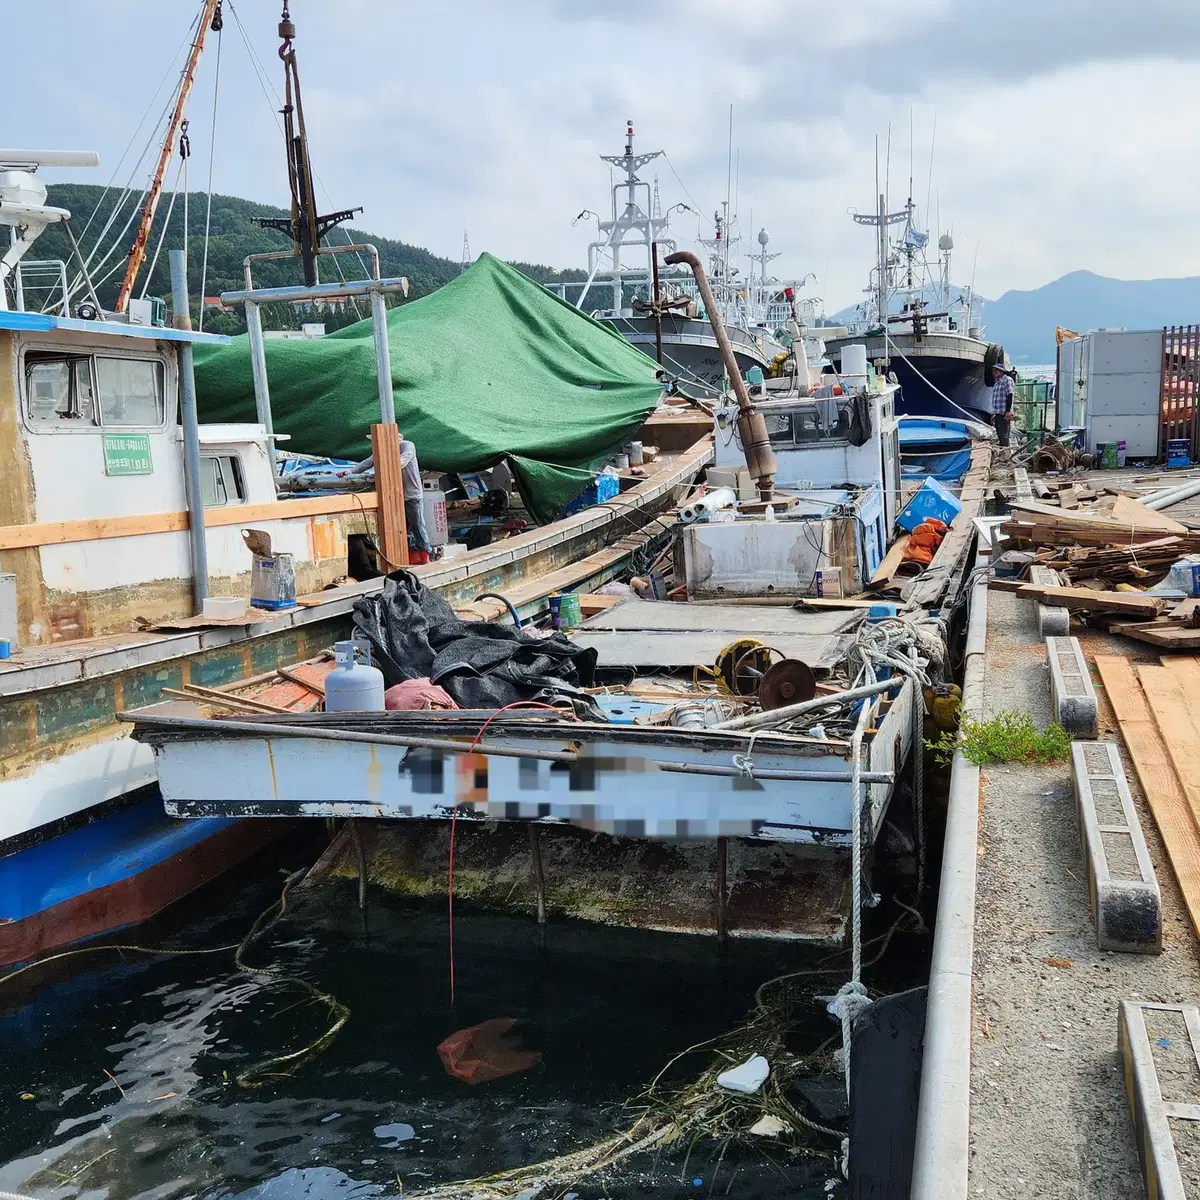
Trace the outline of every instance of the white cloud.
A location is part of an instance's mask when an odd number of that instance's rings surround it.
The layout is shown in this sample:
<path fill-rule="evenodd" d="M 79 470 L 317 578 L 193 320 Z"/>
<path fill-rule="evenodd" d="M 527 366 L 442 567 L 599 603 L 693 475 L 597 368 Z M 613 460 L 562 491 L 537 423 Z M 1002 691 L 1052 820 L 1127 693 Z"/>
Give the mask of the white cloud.
<path fill-rule="evenodd" d="M 924 206 L 930 132 L 937 116 L 934 192 L 958 242 L 957 280 L 969 279 L 978 244 L 977 287 L 986 295 L 1035 286 L 1077 267 L 1128 277 L 1200 273 L 1191 211 L 1200 183 L 1200 136 L 1186 118 L 1199 101 L 1200 8 L 1169 3 L 1010 0 L 1002 9 L 983 0 L 916 0 L 901 7 L 879 0 L 815 7 L 790 0 L 616 0 L 603 7 L 572 0 L 293 1 L 314 159 L 333 206 L 364 205 L 360 226 L 457 258 L 465 226 L 473 249 L 562 266 L 583 265 L 590 230 L 570 223 L 579 209 L 607 210 L 608 171 L 597 155 L 619 153 L 626 118 L 635 118 L 639 149 L 664 148 L 671 163 L 657 162 L 664 205 L 691 197 L 707 216 L 725 193 L 728 108 L 732 102 L 740 166 L 738 200 L 747 247 L 760 224 L 770 229 L 778 274 L 819 273 L 830 309 L 858 300 L 872 257 L 871 233 L 849 221 L 847 208 L 873 206 L 875 137 L 892 131 L 890 196 L 894 206 L 907 194 L 909 112 L 915 125 L 914 192 Z M 8 108 L 1 143 L 100 148 L 109 174 L 196 8 L 186 1 L 112 0 L 101 10 L 83 0 L 61 0 L 50 37 L 44 8 L 23 5 L 4 22 L 26 50 L 6 64 L 8 91 L 28 101 Z M 234 21 L 225 17 L 215 188 L 275 204 L 286 199 L 282 146 Z M 274 87 L 280 87 L 274 2 L 234 1 Z M 209 46 L 192 106 L 192 187 L 204 187 L 214 54 Z M 686 215 L 675 220 L 681 241 L 696 235 L 696 220 Z"/>

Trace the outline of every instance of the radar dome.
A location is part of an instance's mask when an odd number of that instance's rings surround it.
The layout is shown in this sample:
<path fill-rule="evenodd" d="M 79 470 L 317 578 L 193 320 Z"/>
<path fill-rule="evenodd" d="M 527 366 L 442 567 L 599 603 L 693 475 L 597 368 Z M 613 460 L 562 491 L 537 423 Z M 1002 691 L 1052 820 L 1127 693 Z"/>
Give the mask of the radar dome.
<path fill-rule="evenodd" d="M 954 242 L 952 237 L 948 232 L 939 238 L 938 246 L 941 251 L 951 251 L 954 247 Z"/>

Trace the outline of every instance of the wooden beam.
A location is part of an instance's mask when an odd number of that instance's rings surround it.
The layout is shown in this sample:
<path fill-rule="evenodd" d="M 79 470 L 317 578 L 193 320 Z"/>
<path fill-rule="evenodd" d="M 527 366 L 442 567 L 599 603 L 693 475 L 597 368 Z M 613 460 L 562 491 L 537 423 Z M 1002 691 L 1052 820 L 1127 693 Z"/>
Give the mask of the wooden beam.
<path fill-rule="evenodd" d="M 189 525 L 188 513 L 181 511 L 5 526 L 0 526 L 0 550 L 7 550 L 173 532 L 186 531 Z M 350 512 L 374 511 L 377 506 L 376 492 L 302 498 L 257 504 L 215 507 L 205 510 L 205 527 L 209 528 Z"/>
<path fill-rule="evenodd" d="M 1168 618 L 1160 621 L 1146 623 L 1128 622 L 1109 623 L 1108 628 L 1109 632 L 1120 634 L 1162 649 L 1171 649 L 1181 651 L 1200 650 L 1200 629 L 1194 629 Z"/>
<path fill-rule="evenodd" d="M 1163 611 L 1164 603 L 1155 597 L 1128 592 L 1099 591 L 1080 587 L 1060 587 L 1028 583 L 1016 590 L 1018 596 L 1073 609 L 1116 612 L 1134 615 L 1156 616 Z"/>
<path fill-rule="evenodd" d="M 1128 660 L 1118 656 L 1096 656 L 1095 662 L 1109 700 L 1113 708 L 1147 803 L 1154 817 L 1180 888 L 1194 931 L 1200 936 L 1200 835 L 1166 747 Z"/>
<path fill-rule="evenodd" d="M 376 424 L 371 426 L 371 437 L 374 460 L 377 500 L 378 548 L 384 560 L 383 569 L 388 570 L 409 565 L 399 431 L 395 424 Z"/>

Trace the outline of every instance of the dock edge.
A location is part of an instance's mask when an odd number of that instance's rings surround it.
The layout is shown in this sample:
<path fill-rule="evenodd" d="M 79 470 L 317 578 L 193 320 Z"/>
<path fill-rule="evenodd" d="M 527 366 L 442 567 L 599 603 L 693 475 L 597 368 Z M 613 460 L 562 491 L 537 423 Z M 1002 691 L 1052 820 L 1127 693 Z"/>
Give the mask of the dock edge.
<path fill-rule="evenodd" d="M 910 1200 L 958 1200 L 967 1196 L 969 1169 L 970 1098 L 973 957 L 979 829 L 980 767 L 966 759 L 960 748 L 953 757 L 947 807 L 947 817 L 931 967 Z M 963 681 L 962 714 L 979 719 L 983 715 L 988 588 L 986 575 L 979 575 L 972 586 Z M 989 562 L 987 550 L 981 543 L 974 562 L 977 568 Z"/>

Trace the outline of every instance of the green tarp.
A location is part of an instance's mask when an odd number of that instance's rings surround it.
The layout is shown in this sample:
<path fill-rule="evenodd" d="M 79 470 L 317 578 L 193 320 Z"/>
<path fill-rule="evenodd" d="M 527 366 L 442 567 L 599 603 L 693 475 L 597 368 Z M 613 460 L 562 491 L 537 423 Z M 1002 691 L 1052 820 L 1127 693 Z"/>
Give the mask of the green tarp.
<path fill-rule="evenodd" d="M 610 328 L 581 313 L 500 260 L 484 253 L 465 273 L 430 295 L 387 312 L 397 423 L 404 436 L 415 443 L 422 470 L 475 471 L 508 459 L 529 510 L 539 522 L 553 519 L 652 411 L 662 390 L 655 378 L 656 364 Z M 370 453 L 369 426 L 380 418 L 372 324 L 367 320 L 318 339 L 267 339 L 266 354 L 275 432 L 290 434 L 285 450 L 360 460 Z M 200 418 L 204 422 L 253 421 L 256 415 L 248 341 L 243 335 L 226 348 L 196 347 L 195 355 Z"/>

